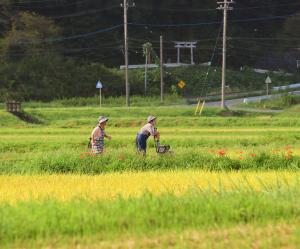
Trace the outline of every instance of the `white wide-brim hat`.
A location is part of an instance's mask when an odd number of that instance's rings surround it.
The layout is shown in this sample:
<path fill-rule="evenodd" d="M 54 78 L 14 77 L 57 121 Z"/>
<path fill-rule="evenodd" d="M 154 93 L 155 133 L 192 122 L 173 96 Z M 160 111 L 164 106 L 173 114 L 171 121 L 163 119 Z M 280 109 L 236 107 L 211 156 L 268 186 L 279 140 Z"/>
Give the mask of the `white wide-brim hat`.
<path fill-rule="evenodd" d="M 157 118 L 154 116 L 149 116 L 147 119 L 148 124 L 149 123 Z"/>
<path fill-rule="evenodd" d="M 108 118 L 104 116 L 100 116 L 98 119 L 98 122 L 101 123 L 105 122 L 109 120 Z"/>

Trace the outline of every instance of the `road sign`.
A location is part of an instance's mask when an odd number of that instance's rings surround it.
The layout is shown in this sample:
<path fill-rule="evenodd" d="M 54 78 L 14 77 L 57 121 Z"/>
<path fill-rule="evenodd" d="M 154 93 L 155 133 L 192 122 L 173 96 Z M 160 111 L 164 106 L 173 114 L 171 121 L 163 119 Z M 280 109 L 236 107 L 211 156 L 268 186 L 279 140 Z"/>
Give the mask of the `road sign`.
<path fill-rule="evenodd" d="M 179 88 L 183 89 L 186 85 L 186 83 L 182 80 L 177 84 Z"/>
<path fill-rule="evenodd" d="M 99 93 L 100 105 L 100 109 L 102 106 L 102 95 L 101 91 L 103 87 L 102 83 L 99 81 L 101 80 L 99 80 L 96 85 L 96 88 L 99 89 Z"/>
<path fill-rule="evenodd" d="M 102 89 L 103 87 L 102 83 L 99 81 L 98 81 L 96 85 L 97 90 L 98 89 Z"/>
<path fill-rule="evenodd" d="M 268 76 L 265 81 L 266 84 L 271 84 L 272 82 L 270 77 Z"/>
<path fill-rule="evenodd" d="M 265 81 L 267 88 L 267 97 L 269 94 L 269 84 L 273 83 L 272 82 L 270 77 L 268 76 Z"/>

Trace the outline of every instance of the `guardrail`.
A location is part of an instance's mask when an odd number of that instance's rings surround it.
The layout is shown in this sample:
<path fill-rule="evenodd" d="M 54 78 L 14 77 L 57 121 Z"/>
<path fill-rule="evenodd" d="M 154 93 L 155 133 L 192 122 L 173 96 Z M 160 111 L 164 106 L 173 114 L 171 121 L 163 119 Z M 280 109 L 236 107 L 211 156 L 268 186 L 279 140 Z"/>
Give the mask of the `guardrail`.
<path fill-rule="evenodd" d="M 293 84 L 284 86 L 273 87 L 272 89 L 276 91 L 283 90 L 291 89 L 300 88 L 300 83 L 295 83 L 297 84 Z"/>

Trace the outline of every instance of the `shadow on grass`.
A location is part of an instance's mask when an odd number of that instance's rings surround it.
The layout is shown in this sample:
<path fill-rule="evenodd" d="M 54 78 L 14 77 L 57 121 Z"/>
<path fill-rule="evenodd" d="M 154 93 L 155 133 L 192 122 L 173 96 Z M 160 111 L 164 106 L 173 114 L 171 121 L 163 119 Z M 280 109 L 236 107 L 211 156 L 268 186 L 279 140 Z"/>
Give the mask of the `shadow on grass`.
<path fill-rule="evenodd" d="M 15 116 L 25 122 L 32 124 L 43 124 L 43 121 L 42 121 L 35 117 L 23 111 L 21 112 L 11 112 L 11 114 Z"/>

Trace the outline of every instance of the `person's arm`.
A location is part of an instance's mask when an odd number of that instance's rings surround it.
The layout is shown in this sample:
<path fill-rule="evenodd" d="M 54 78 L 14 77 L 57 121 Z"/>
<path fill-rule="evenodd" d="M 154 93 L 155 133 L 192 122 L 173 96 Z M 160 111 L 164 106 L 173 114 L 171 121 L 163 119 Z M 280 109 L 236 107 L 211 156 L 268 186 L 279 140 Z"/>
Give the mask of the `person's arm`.
<path fill-rule="evenodd" d="M 149 131 L 152 136 L 159 139 L 159 133 L 153 125 L 152 125 L 150 126 L 149 127 Z"/>
<path fill-rule="evenodd" d="M 111 136 L 105 133 L 104 132 L 104 137 L 105 137 L 109 140 L 113 139 L 112 138 Z"/>

